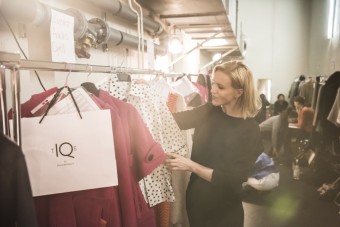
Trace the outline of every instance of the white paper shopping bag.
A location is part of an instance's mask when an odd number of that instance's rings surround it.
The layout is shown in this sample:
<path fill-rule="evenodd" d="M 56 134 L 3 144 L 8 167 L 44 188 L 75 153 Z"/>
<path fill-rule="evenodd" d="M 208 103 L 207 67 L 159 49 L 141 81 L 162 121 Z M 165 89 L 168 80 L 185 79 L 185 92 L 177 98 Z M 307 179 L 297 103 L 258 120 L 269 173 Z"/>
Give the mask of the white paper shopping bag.
<path fill-rule="evenodd" d="M 28 168 L 29 176 L 33 192 L 33 196 L 38 196 L 59 193 L 113 186 L 118 185 L 117 174 L 112 128 L 111 118 L 109 110 L 82 112 L 83 119 L 80 119 L 77 113 L 48 116 L 39 124 L 41 117 L 31 118 L 22 118 L 22 149 L 24 153 Z"/>

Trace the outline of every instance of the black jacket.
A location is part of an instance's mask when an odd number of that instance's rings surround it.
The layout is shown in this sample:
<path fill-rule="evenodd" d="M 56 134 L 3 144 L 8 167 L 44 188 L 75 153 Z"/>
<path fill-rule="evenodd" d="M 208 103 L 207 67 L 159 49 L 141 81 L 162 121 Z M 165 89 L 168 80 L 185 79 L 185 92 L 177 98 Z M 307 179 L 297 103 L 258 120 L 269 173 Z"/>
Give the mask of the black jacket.
<path fill-rule="evenodd" d="M 1 133 L 0 134 L 0 226 L 13 227 L 15 226 L 20 227 L 37 227 L 36 215 L 35 210 L 30 183 L 29 180 L 27 168 L 24 156 L 19 146 Z"/>

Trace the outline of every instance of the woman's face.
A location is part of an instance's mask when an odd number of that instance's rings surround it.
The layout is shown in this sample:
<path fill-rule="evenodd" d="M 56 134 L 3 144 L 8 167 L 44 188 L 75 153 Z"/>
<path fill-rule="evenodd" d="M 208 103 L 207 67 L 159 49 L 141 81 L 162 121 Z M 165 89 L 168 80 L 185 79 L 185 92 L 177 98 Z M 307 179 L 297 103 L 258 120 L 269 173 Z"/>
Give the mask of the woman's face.
<path fill-rule="evenodd" d="M 298 102 L 294 101 L 294 105 L 297 111 L 301 110 L 303 107 L 303 105 Z"/>
<path fill-rule="evenodd" d="M 237 98 L 242 94 L 242 89 L 236 89 L 232 87 L 231 82 L 230 76 L 220 71 L 216 71 L 213 76 L 211 92 L 212 94 L 212 104 L 215 106 L 225 105 L 229 105 L 233 103 L 236 103 Z"/>
<path fill-rule="evenodd" d="M 279 97 L 279 101 L 284 101 L 285 100 L 285 96 L 281 95 Z"/>

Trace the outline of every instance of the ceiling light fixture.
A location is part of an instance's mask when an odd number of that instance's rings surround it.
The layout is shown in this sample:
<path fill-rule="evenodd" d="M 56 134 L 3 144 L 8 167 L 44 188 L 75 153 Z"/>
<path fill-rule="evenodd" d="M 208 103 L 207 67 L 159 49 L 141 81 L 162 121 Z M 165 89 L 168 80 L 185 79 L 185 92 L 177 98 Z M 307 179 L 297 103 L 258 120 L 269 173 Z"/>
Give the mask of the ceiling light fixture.
<path fill-rule="evenodd" d="M 169 43 L 168 48 L 169 52 L 173 54 L 177 54 L 181 52 L 182 52 L 183 46 L 181 41 L 179 37 L 175 36 L 173 36 L 169 39 Z"/>
<path fill-rule="evenodd" d="M 221 53 L 217 53 L 213 55 L 212 59 L 213 61 L 217 61 L 221 59 L 222 56 Z"/>

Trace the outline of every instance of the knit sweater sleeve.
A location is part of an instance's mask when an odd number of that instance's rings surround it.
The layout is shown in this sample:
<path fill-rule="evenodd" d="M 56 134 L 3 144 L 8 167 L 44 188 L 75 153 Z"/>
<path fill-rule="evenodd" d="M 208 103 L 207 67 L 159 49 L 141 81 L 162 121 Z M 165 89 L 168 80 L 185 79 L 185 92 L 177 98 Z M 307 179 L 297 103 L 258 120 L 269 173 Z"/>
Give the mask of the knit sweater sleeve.
<path fill-rule="evenodd" d="M 175 113 L 173 113 L 174 118 L 180 129 L 183 130 L 194 128 L 195 128 L 200 125 L 201 121 L 202 122 L 209 112 L 213 107 L 211 103 L 207 103 L 203 105 L 202 105 L 191 110 Z"/>

